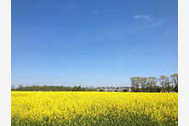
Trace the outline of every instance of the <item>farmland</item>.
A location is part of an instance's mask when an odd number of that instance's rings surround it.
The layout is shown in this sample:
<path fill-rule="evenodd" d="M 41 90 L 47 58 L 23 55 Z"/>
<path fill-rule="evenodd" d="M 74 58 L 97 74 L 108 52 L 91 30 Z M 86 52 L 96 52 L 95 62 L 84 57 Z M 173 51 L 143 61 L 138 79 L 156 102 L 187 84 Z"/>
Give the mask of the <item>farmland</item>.
<path fill-rule="evenodd" d="M 136 93 L 114 92 L 26 92 L 12 91 L 11 96 L 11 122 L 12 126 L 178 126 L 178 93 Z"/>

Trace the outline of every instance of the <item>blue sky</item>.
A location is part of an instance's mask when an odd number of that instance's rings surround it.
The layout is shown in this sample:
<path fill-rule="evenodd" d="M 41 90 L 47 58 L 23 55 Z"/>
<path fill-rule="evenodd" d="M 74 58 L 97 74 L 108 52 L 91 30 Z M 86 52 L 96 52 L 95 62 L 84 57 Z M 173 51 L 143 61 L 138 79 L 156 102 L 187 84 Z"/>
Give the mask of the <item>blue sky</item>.
<path fill-rule="evenodd" d="M 177 35 L 178 25 L 177 0 L 91 0 L 12 0 L 12 47 L 12 60 L 11 64 L 12 72 L 12 84 L 36 85 L 37 84 L 68 85 L 72 86 L 81 84 L 83 86 L 128 86 L 130 83 L 130 77 L 135 76 L 158 76 L 162 74 L 169 75 L 178 71 L 178 48 Z"/>

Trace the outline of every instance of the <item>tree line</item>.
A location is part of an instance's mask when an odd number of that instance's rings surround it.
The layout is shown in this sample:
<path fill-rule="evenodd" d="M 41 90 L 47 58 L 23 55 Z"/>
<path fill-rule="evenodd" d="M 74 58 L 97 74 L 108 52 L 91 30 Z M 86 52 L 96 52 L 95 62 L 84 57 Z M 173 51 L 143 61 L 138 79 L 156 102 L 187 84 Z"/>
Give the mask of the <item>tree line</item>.
<path fill-rule="evenodd" d="M 178 92 L 178 74 L 176 73 L 173 74 L 169 76 L 163 75 L 162 74 L 159 78 L 151 76 L 149 77 L 142 77 L 136 76 L 138 77 L 132 77 L 130 78 L 131 82 L 131 87 L 130 87 L 132 92 Z M 12 91 L 105 91 L 105 89 L 92 88 L 77 86 L 72 87 L 60 86 L 46 86 L 48 85 L 40 86 L 23 86 L 21 85 L 17 88 L 11 88 Z M 128 89 L 124 89 L 123 92 L 125 92 L 129 91 Z M 111 90 L 114 91 L 118 91 L 116 90 Z"/>
<path fill-rule="evenodd" d="M 132 91 L 137 92 L 171 92 L 175 91 L 173 92 L 178 92 L 178 74 L 176 73 L 173 74 L 169 76 L 163 75 L 162 74 L 159 78 L 151 76 L 149 77 L 132 77 L 130 78 L 131 82 L 131 87 Z"/>
<path fill-rule="evenodd" d="M 79 86 L 70 87 L 62 86 L 45 86 L 47 85 L 41 86 L 23 86 L 21 85 L 17 88 L 13 88 L 10 90 L 15 91 L 95 91 L 95 89 L 91 88 L 87 88 Z"/>

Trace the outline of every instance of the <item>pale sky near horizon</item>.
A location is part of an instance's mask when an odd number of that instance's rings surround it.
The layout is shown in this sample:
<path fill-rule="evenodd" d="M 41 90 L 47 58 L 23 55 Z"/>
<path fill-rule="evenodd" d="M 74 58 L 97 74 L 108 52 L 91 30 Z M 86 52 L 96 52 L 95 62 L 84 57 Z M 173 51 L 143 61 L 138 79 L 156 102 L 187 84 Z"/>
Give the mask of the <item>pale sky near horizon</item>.
<path fill-rule="evenodd" d="M 12 84 L 21 84 L 28 85 L 41 84 L 64 85 L 71 86 L 81 84 L 84 86 L 128 86 L 130 83 L 130 77 L 137 76 L 158 76 L 162 74 L 169 75 L 178 72 L 178 10 L 178 0 L 123 0 L 68 0 L 12 0 L 12 24 L 12 33 L 11 54 Z"/>

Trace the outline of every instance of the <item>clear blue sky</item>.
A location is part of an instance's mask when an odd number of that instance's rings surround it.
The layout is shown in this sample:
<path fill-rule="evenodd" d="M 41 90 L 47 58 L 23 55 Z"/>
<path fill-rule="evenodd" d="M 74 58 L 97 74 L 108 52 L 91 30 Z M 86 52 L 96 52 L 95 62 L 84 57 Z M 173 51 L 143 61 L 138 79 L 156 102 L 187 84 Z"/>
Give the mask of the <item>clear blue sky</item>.
<path fill-rule="evenodd" d="M 62 84 L 71 86 L 81 84 L 84 86 L 95 86 L 106 85 L 121 86 L 130 84 L 130 77 L 135 76 L 158 76 L 162 74 L 169 75 L 178 71 L 178 48 L 177 35 L 178 25 L 177 0 L 12 0 L 12 68 L 12 84 L 23 84 L 27 85 L 42 84 Z"/>

